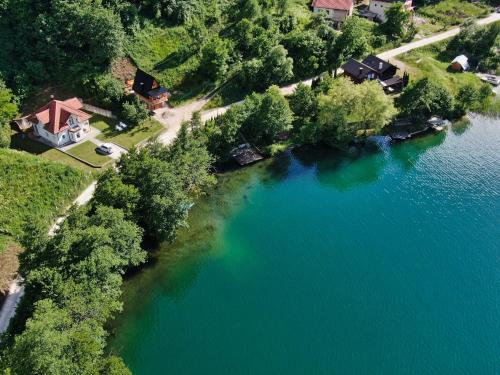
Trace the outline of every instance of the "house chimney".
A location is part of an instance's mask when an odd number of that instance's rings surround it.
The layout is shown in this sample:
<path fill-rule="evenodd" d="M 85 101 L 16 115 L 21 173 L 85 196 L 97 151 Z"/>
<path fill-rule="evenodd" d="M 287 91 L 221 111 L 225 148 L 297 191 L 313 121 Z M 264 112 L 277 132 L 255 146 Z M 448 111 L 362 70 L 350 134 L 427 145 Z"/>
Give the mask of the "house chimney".
<path fill-rule="evenodd" d="M 383 66 L 383 62 L 379 62 L 379 70 L 382 70 Z"/>
<path fill-rule="evenodd" d="M 363 72 L 363 68 L 361 66 L 359 69 L 359 76 L 361 76 Z"/>
<path fill-rule="evenodd" d="M 51 101 L 52 100 L 54 99 L 54 95 L 52 93 L 50 96 Z"/>

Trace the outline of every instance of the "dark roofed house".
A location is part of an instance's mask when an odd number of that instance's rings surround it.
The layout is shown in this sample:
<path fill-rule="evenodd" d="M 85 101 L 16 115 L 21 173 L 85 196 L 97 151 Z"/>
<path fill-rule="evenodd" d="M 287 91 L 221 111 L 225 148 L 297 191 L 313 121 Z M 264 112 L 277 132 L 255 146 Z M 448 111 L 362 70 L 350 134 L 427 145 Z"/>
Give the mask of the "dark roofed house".
<path fill-rule="evenodd" d="M 372 80 L 378 78 L 378 72 L 362 62 L 356 60 L 351 58 L 341 67 L 343 70 L 345 75 L 349 76 L 355 83 L 361 83 L 367 80 Z"/>
<path fill-rule="evenodd" d="M 378 79 L 384 80 L 388 79 L 394 76 L 397 71 L 397 67 L 393 65 L 386 61 L 385 61 L 374 55 L 370 55 L 363 60 L 363 64 L 368 66 L 378 73 Z"/>
<path fill-rule="evenodd" d="M 367 80 L 379 80 L 386 93 L 393 93 L 402 91 L 408 82 L 408 76 L 405 74 L 402 78 L 396 75 L 397 67 L 385 61 L 374 55 L 370 55 L 361 62 L 351 58 L 342 67 L 345 75 L 352 79 L 356 83 L 361 83 Z"/>
<path fill-rule="evenodd" d="M 142 101 L 145 102 L 149 110 L 154 110 L 159 109 L 165 107 L 170 95 L 167 89 L 159 84 L 154 77 L 138 68 L 137 70 L 132 88 L 133 90 Z"/>

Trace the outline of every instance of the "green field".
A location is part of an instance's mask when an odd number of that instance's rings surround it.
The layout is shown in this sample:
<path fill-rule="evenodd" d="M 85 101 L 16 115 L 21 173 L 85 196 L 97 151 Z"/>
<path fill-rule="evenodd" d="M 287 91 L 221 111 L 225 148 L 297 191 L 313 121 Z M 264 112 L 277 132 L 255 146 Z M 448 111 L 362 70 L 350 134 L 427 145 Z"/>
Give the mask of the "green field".
<path fill-rule="evenodd" d="M 48 226 L 58 215 L 62 213 L 79 193 L 90 179 L 90 175 L 81 170 L 20 151 L 5 149 L 0 149 L 0 203 L 0 226 L 2 235 L 19 236 L 22 232 L 22 224 L 27 220 L 35 218 Z"/>
<path fill-rule="evenodd" d="M 116 120 L 111 119 L 100 116 L 94 116 L 91 121 L 91 125 L 103 132 L 96 137 L 104 142 L 110 142 L 115 143 L 127 149 L 129 149 L 139 143 L 160 133 L 165 128 L 159 122 L 151 118 L 145 121 L 132 129 L 120 132 L 115 130 Z"/>
<path fill-rule="evenodd" d="M 199 58 L 197 53 L 191 52 L 189 47 L 194 44 L 184 27 L 177 27 L 163 28 L 149 24 L 144 28 L 135 34 L 133 38 L 127 43 L 127 52 L 137 66 L 152 74 L 165 86 L 171 91 L 173 95 L 171 99 L 173 102 L 185 100 L 199 95 L 209 90 L 208 84 L 204 83 L 202 78 L 196 77 L 196 72 L 199 66 Z"/>
<path fill-rule="evenodd" d="M 14 149 L 27 152 L 41 157 L 48 160 L 61 163 L 88 172 L 96 172 L 96 169 L 91 167 L 60 151 L 44 144 L 23 136 L 22 134 L 16 132 L 12 134 L 11 141 L 11 148 Z"/>
<path fill-rule="evenodd" d="M 425 6 L 417 10 L 417 14 L 430 20 L 435 26 L 440 24 L 444 27 L 462 24 L 467 18 L 473 18 L 484 17 L 491 13 L 492 8 L 481 3 L 472 3 L 468 1 L 460 0 L 444 0 L 432 5 Z"/>
<path fill-rule="evenodd" d="M 108 156 L 102 155 L 97 153 L 96 150 L 97 145 L 89 141 L 86 141 L 68 150 L 67 153 L 75 156 L 86 161 L 87 162 L 100 167 L 104 166 L 113 160 Z"/>
<path fill-rule="evenodd" d="M 411 80 L 416 80 L 425 77 L 429 77 L 434 81 L 438 82 L 448 88 L 453 94 L 457 94 L 460 88 L 468 83 L 478 87 L 482 85 L 482 81 L 475 74 L 468 72 L 459 73 L 447 70 L 453 58 L 453 57 L 446 53 L 446 48 L 447 42 L 442 42 L 436 44 L 414 50 L 397 57 L 404 65 L 405 69 L 410 75 Z"/>

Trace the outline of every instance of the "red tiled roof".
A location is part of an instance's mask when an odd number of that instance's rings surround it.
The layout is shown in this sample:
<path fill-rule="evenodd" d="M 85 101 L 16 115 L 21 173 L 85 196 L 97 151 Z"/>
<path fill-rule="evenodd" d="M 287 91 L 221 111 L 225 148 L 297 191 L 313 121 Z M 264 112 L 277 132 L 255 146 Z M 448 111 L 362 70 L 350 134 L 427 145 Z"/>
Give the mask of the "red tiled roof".
<path fill-rule="evenodd" d="M 34 120 L 35 118 L 39 122 L 45 125 L 45 129 L 51 133 L 56 134 L 68 127 L 67 122 L 69 118 L 73 113 L 81 122 L 89 119 L 92 116 L 80 110 L 84 105 L 76 98 L 72 98 L 64 101 L 53 100 L 49 103 L 32 114 L 30 118 Z"/>
<path fill-rule="evenodd" d="M 334 9 L 343 10 L 347 10 L 351 9 L 352 6 L 353 8 L 353 0 L 314 0 L 312 6 L 316 8 Z"/>

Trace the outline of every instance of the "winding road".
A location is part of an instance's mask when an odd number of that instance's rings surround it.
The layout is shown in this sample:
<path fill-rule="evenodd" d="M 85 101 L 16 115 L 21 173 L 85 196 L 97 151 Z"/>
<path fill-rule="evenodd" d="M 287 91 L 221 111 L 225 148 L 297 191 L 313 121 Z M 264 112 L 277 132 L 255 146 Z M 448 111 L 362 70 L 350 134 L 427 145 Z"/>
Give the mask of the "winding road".
<path fill-rule="evenodd" d="M 210 101 L 211 97 L 209 96 L 176 108 L 166 108 L 158 111 L 154 117 L 166 127 L 166 130 L 159 136 L 159 140 L 165 144 L 169 144 L 174 140 L 183 121 L 189 121 L 193 113 L 199 111 Z M 24 289 L 22 285 L 22 281 L 18 278 L 10 285 L 10 292 L 4 303 L 0 312 L 0 334 L 5 332 L 18 304 L 24 293 Z M 433 35 L 428 37 L 376 55 L 382 59 L 387 60 L 403 53 L 450 38 L 458 34 L 461 28 L 457 27 L 442 33 Z M 83 205 L 89 202 L 95 189 L 95 181 L 85 190 L 84 190 L 74 202 L 74 204 Z M 208 110 L 201 113 L 203 121 L 216 117 L 224 113 L 233 105 L 238 103 L 236 103 L 226 106 Z M 486 25 L 500 20 L 500 13 L 494 13 L 489 16 L 476 22 L 480 25 Z M 298 84 L 297 82 L 280 88 L 283 95 L 289 95 L 293 93 Z M 59 217 L 48 233 L 52 236 L 65 217 Z M 311 85 L 313 79 L 309 79 L 301 82 L 307 85 Z"/>

